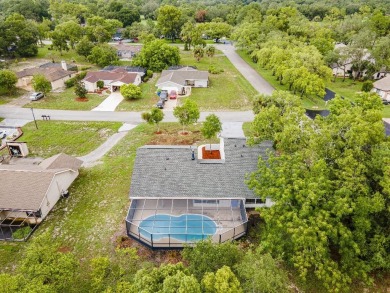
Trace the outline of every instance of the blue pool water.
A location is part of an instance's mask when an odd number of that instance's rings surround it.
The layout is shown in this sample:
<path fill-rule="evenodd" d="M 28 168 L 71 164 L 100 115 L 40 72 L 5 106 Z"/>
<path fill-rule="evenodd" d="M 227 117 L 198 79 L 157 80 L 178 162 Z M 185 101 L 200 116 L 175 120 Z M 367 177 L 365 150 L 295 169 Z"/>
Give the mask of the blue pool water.
<path fill-rule="evenodd" d="M 195 214 L 185 214 L 178 216 L 174 216 L 163 214 L 157 214 L 144 219 L 140 224 L 139 227 L 140 234 L 151 241 L 152 239 L 151 235 L 153 234 L 153 241 L 155 241 L 165 237 L 169 237 L 185 242 L 199 241 L 215 234 L 217 227 L 216 222 L 206 216 Z"/>

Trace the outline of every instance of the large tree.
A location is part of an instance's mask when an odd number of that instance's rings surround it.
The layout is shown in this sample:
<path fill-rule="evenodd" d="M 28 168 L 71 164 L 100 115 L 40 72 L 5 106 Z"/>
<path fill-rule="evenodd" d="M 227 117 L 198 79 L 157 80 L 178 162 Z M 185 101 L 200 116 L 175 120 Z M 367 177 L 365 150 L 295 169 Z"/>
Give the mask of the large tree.
<path fill-rule="evenodd" d="M 262 208 L 262 215 L 266 223 L 262 242 L 264 248 L 283 258 L 296 267 L 304 279 L 310 271 L 330 290 L 343 290 L 355 279 L 366 282 L 370 280 L 369 273 L 378 269 L 389 269 L 390 259 L 390 231 L 388 221 L 390 214 L 390 181 L 389 164 L 390 152 L 389 143 L 385 138 L 381 112 L 382 107 L 380 99 L 376 94 L 363 94 L 356 97 L 354 104 L 338 97 L 330 102 L 330 116 L 309 121 L 304 116 L 304 111 L 297 112 L 287 104 L 282 104 L 283 114 L 278 120 L 278 129 L 264 128 L 258 134 L 275 140 L 276 153 L 269 153 L 268 160 L 259 160 L 258 170 L 251 175 L 248 184 L 258 196 L 264 199 L 270 195 L 276 204 L 270 208 Z M 266 103 L 261 103 L 259 115 L 280 109 L 278 102 L 271 99 Z M 301 108 L 294 103 L 295 110 Z M 267 135 L 264 131 L 274 131 Z"/>
<path fill-rule="evenodd" d="M 35 25 L 29 21 L 25 19 L 22 15 L 18 14 L 12 14 L 6 18 L 4 22 L 0 21 L 0 31 L 2 32 L 0 35 L 0 55 L 4 55 L 8 57 L 29 57 L 36 56 L 38 52 L 38 48 L 37 44 L 38 40 L 38 31 Z"/>
<path fill-rule="evenodd" d="M 133 60 L 133 64 L 137 66 L 142 66 L 154 71 L 160 71 L 170 66 L 179 64 L 180 60 L 179 48 L 167 44 L 162 40 L 154 40 L 144 45 L 141 50 L 136 56 Z"/>
<path fill-rule="evenodd" d="M 102 67 L 110 65 L 117 64 L 118 60 L 117 52 L 114 48 L 107 44 L 101 44 L 97 46 L 96 46 L 91 50 L 91 54 L 88 56 L 88 60 L 92 63 L 97 64 L 97 65 Z"/>
<path fill-rule="evenodd" d="M 180 28 L 182 23 L 181 22 L 181 10 L 177 8 L 174 6 L 168 5 L 164 5 L 158 10 L 157 25 L 161 32 L 169 38 L 172 39 L 172 43 L 175 39 L 175 38 L 179 36 Z"/>

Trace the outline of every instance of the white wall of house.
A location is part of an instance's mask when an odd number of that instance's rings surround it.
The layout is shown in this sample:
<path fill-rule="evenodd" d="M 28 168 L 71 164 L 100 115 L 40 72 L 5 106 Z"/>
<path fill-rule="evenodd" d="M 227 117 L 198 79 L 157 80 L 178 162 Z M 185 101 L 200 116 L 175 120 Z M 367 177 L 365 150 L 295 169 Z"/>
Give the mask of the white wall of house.
<path fill-rule="evenodd" d="M 61 196 L 61 192 L 67 190 L 75 179 L 76 179 L 78 175 L 78 171 L 72 171 L 68 170 L 55 175 L 51 184 L 48 189 L 46 196 L 43 200 L 41 204 L 41 214 L 42 214 L 41 218 L 44 219 L 60 198 Z"/>
<path fill-rule="evenodd" d="M 55 89 L 56 89 L 60 88 L 65 87 L 65 81 L 66 81 L 72 77 L 76 75 L 74 74 L 70 74 L 72 75 L 66 76 L 64 77 L 55 81 L 51 82 L 52 86 L 53 91 Z"/>
<path fill-rule="evenodd" d="M 208 80 L 195 80 L 194 83 L 194 87 L 208 87 Z"/>
<path fill-rule="evenodd" d="M 382 99 L 390 101 L 390 91 L 385 91 L 375 88 L 373 88 L 372 91 L 373 92 L 377 93 Z"/>
<path fill-rule="evenodd" d="M 183 86 L 169 81 L 156 85 L 156 86 L 161 89 L 166 90 L 169 92 L 172 90 L 174 90 L 180 94 L 183 87 Z"/>
<path fill-rule="evenodd" d="M 88 92 L 94 92 L 97 88 L 97 84 L 95 81 L 94 83 L 87 81 L 83 81 L 84 86 Z"/>
<path fill-rule="evenodd" d="M 141 81 L 141 77 L 138 73 L 133 84 L 138 86 L 139 85 L 141 84 L 142 80 Z"/>

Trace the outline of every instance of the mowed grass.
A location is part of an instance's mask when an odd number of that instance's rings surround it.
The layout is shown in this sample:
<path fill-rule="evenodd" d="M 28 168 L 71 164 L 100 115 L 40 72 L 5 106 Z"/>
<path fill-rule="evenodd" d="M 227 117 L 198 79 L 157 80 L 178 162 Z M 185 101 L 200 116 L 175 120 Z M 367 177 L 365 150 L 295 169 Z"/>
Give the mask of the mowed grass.
<path fill-rule="evenodd" d="M 52 109 L 65 110 L 84 110 L 88 111 L 96 107 L 103 102 L 107 95 L 91 94 L 87 94 L 87 101 L 76 101 L 77 96 L 74 92 L 74 87 L 66 89 L 60 93 L 49 93 L 43 98 L 37 101 L 30 102 L 23 107 L 28 108 Z"/>
<path fill-rule="evenodd" d="M 353 100 L 356 94 L 360 92 L 362 87 L 362 82 L 346 78 L 343 82 L 343 78 L 337 78 L 333 83 L 333 80 L 326 83 L 326 87 L 341 96 L 348 99 Z"/>
<path fill-rule="evenodd" d="M 81 156 L 86 154 L 97 148 L 101 144 L 110 136 L 117 132 L 122 123 L 117 122 L 76 122 L 70 121 L 66 122 L 54 121 L 46 121 L 40 120 L 37 121 L 38 129 L 35 128 L 34 122 L 30 122 L 23 127 L 23 136 L 18 140 L 27 142 L 29 150 L 31 156 L 48 157 L 62 152 L 74 156 Z"/>
<path fill-rule="evenodd" d="M 149 110 L 155 106 L 159 99 L 156 93 L 157 89 L 155 85 L 160 75 L 161 74 L 155 74 L 154 77 L 145 82 L 140 85 L 142 92 L 142 99 L 132 99 L 134 100 L 125 99 L 120 103 L 116 109 L 116 111 L 138 111 Z"/>
<path fill-rule="evenodd" d="M 213 110 L 246 110 L 251 109 L 253 97 L 258 93 L 256 91 L 252 86 L 238 71 L 234 66 L 220 51 L 216 50 L 216 55 L 211 58 L 205 56 L 198 62 L 194 59 L 192 51 L 185 51 L 181 50 L 181 64 L 183 65 L 196 66 L 198 70 L 203 70 L 208 71 L 210 65 L 214 65 L 217 68 L 225 70 L 221 74 L 209 74 L 209 88 L 192 88 L 192 92 L 189 98 L 195 101 L 202 111 Z"/>
<path fill-rule="evenodd" d="M 18 98 L 28 93 L 26 91 L 22 89 L 16 88 L 13 92 L 9 93 L 0 88 L 0 105 L 6 104 L 17 98 Z"/>
<path fill-rule="evenodd" d="M 114 257 L 114 251 L 117 237 L 126 236 L 124 220 L 129 206 L 129 193 L 132 171 L 137 148 L 146 144 L 171 144 L 176 142 L 188 144 L 209 142 L 202 137 L 200 130 L 201 124 L 194 125 L 187 128 L 190 133 L 182 137 L 178 133 L 182 127 L 177 123 L 161 123 L 162 134 L 155 134 L 156 125 L 141 124 L 129 132 L 102 160 L 102 164 L 89 168 L 81 168 L 79 176 L 69 190 L 70 198 L 60 200 L 45 220 L 26 243 L 0 243 L 0 258 L 2 262 L 0 272 L 8 272 L 16 267 L 19 261 L 23 256 L 24 250 L 36 236 L 48 231 L 53 242 L 57 241 L 65 250 L 72 251 L 81 261 L 81 265 L 87 265 L 92 257 L 103 256 Z M 52 150 L 62 148 L 62 141 L 52 140 L 52 144 L 45 147 L 42 151 L 42 156 L 46 157 L 52 154 Z M 78 146 L 74 144 L 70 153 L 79 153 Z M 59 125 L 51 125 L 53 132 Z M 82 273 L 89 274 L 84 269 Z M 71 134 L 66 135 L 69 139 Z"/>
<path fill-rule="evenodd" d="M 60 62 L 63 60 L 69 62 L 67 63 L 71 63 L 74 61 L 78 64 L 93 66 L 87 60 L 84 56 L 81 56 L 77 54 L 75 50 L 71 49 L 67 51 L 62 51 L 62 53 L 56 50 L 52 50 L 50 49 L 50 45 L 44 45 L 43 47 L 39 46 L 38 47 L 38 53 L 36 57 L 32 58 L 33 59 L 46 59 L 53 60 L 56 62 Z"/>

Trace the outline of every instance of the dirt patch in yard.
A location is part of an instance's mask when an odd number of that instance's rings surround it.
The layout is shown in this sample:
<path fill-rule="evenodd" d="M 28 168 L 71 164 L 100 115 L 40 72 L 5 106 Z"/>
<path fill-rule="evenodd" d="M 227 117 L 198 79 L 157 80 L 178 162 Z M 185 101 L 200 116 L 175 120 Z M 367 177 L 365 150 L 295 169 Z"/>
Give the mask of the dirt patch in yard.
<path fill-rule="evenodd" d="M 180 135 L 176 132 L 178 131 L 170 132 L 169 130 L 161 129 L 159 134 L 154 137 L 148 144 L 153 145 L 192 145 L 197 143 L 203 139 L 202 135 L 200 131 L 195 131 L 187 132 L 187 135 Z"/>

